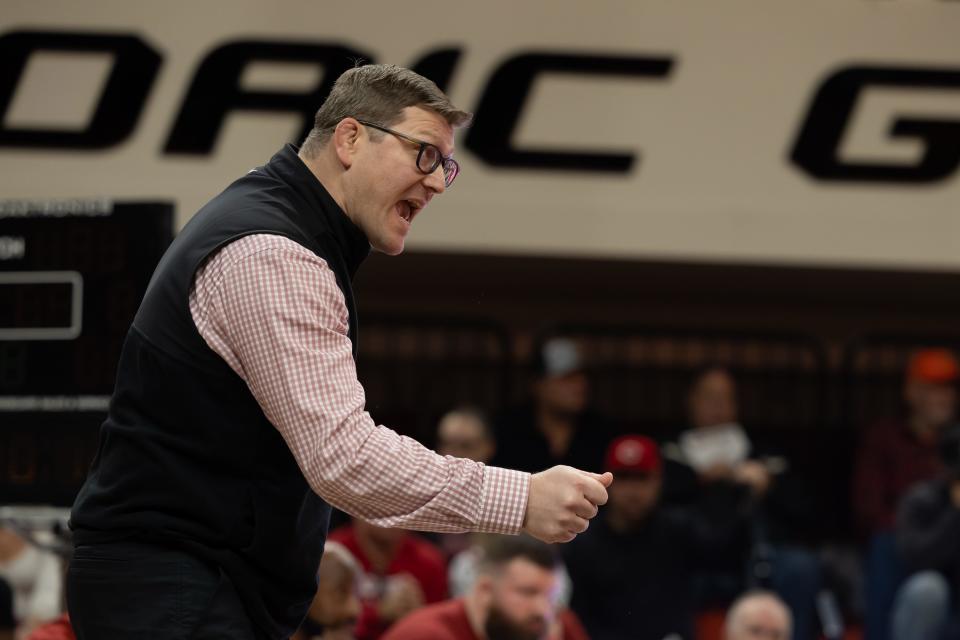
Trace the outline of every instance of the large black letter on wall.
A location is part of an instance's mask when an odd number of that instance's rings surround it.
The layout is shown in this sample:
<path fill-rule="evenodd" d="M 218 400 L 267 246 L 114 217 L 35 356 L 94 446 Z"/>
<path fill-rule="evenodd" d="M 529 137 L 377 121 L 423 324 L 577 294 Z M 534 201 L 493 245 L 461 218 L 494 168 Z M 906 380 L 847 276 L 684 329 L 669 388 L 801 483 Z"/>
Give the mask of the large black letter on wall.
<path fill-rule="evenodd" d="M 488 163 L 495 166 L 613 172 L 622 173 L 630 170 L 636 159 L 636 154 L 620 154 L 529 149 L 519 149 L 512 146 L 511 139 L 533 83 L 537 75 L 545 72 L 557 72 L 588 75 L 619 75 L 651 78 L 663 78 L 669 74 L 674 60 L 663 57 L 627 57 L 581 54 L 526 53 L 510 58 L 494 72 L 481 99 L 474 124 L 469 130 L 465 143 L 467 147 Z"/>
<path fill-rule="evenodd" d="M 434 82 L 441 91 L 447 92 L 452 75 L 460 59 L 462 52 L 461 48 L 449 48 L 430 52 L 413 65 L 410 69 Z"/>
<path fill-rule="evenodd" d="M 38 148 L 103 149 L 122 142 L 133 130 L 161 62 L 161 56 L 136 36 L 36 31 L 17 31 L 0 36 L 0 146 Z M 113 66 L 98 102 L 92 120 L 84 130 L 62 129 L 10 128 L 5 125 L 6 115 L 28 60 L 37 51 L 105 52 L 114 55 Z M 56 100 L 56 87 L 52 87 L 51 99 Z"/>
<path fill-rule="evenodd" d="M 874 162 L 848 163 L 838 159 L 838 149 L 848 126 L 858 98 L 866 87 L 896 87 L 920 92 L 933 89 L 960 89 L 960 70 L 939 70 L 915 68 L 854 67 L 840 70 L 827 78 L 818 90 L 791 154 L 792 161 L 812 176 L 822 180 L 918 183 L 933 182 L 946 178 L 960 167 L 960 119 L 950 120 L 931 118 L 924 119 L 904 117 L 895 119 L 888 134 L 892 137 L 918 138 L 924 142 L 924 153 L 919 161 L 911 164 Z"/>
<path fill-rule="evenodd" d="M 165 152 L 205 155 L 211 152 L 228 114 L 234 110 L 293 112 L 303 115 L 303 126 L 298 137 L 298 142 L 304 138 L 312 127 L 315 114 L 340 74 L 353 67 L 358 59 L 371 60 L 370 56 L 343 46 L 288 43 L 260 41 L 239 41 L 224 45 L 214 50 L 206 57 L 198 68 L 165 147 Z M 248 64 L 259 61 L 304 62 L 316 64 L 324 69 L 323 76 L 316 86 L 305 92 L 297 93 L 286 92 L 246 91 L 240 85 L 241 76 Z"/>

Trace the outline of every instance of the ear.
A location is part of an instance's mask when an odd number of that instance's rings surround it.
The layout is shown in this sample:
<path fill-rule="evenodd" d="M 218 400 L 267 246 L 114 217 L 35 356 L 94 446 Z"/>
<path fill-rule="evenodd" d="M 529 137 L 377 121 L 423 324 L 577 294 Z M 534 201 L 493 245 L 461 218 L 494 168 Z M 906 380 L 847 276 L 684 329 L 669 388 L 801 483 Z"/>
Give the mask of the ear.
<path fill-rule="evenodd" d="M 363 136 L 362 127 L 356 119 L 348 117 L 341 120 L 337 125 L 333 133 L 332 140 L 333 146 L 338 159 L 343 166 L 344 169 L 348 169 L 353 164 L 359 145 L 360 140 Z"/>

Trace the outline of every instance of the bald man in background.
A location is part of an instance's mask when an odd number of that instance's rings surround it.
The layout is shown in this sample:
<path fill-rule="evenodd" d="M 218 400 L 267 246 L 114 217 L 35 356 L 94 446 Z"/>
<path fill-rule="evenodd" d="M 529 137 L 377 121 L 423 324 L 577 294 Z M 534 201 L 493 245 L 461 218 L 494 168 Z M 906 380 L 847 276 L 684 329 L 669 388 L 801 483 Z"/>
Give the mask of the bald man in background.
<path fill-rule="evenodd" d="M 318 589 L 309 610 L 306 619 L 291 640 L 352 640 L 361 609 L 361 604 L 356 592 L 361 569 L 357 561 L 344 546 L 336 542 L 327 540 L 318 572 Z"/>
<path fill-rule="evenodd" d="M 791 613 L 782 600 L 773 593 L 764 591 L 754 591 L 740 597 L 730 608 L 726 619 L 724 640 L 789 640 L 792 632 Z"/>

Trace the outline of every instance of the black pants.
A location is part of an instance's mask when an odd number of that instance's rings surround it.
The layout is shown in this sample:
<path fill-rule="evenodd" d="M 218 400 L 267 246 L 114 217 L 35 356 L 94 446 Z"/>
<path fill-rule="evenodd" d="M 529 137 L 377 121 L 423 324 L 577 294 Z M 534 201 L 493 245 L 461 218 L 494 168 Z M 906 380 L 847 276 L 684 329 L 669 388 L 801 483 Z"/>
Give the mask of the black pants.
<path fill-rule="evenodd" d="M 124 542 L 107 544 L 77 546 L 69 567 L 66 584 L 67 602 L 72 624 L 79 640 L 147 639 L 192 640 L 261 640 L 265 637 L 250 622 L 231 582 L 218 567 L 182 551 L 146 544 Z"/>

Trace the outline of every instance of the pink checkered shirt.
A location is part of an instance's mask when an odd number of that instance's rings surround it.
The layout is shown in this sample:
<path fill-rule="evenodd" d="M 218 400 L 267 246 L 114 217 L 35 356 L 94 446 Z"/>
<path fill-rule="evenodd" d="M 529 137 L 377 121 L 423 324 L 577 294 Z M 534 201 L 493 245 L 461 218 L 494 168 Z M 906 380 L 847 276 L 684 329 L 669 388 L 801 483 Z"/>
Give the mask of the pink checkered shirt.
<path fill-rule="evenodd" d="M 365 393 L 357 378 L 348 331 L 348 313 L 343 295 L 327 262 L 293 241 L 277 235 L 256 234 L 231 242 L 212 256 L 197 273 L 189 299 L 191 314 L 202 338 L 244 380 L 268 419 L 281 433 L 313 490 L 336 508 L 382 526 L 439 531 L 480 531 L 516 534 L 521 528 L 529 490 L 529 475 L 458 458 L 440 456 L 414 441 L 374 422 L 365 408 Z"/>

